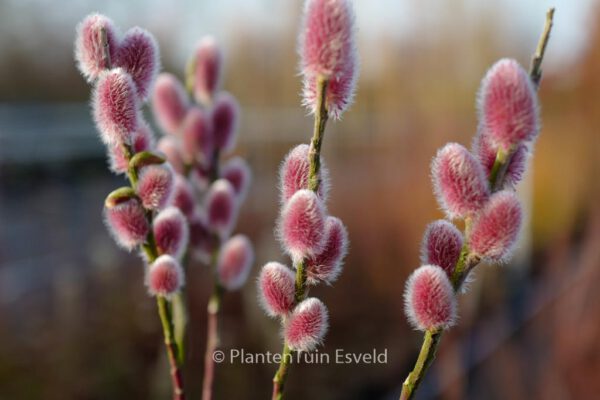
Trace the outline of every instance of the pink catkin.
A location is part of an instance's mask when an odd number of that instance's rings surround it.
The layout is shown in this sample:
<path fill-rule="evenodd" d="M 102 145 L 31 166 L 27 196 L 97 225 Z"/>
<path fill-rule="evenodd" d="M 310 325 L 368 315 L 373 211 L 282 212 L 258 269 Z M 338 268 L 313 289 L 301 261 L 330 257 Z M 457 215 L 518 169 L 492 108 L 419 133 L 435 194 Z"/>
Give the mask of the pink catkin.
<path fill-rule="evenodd" d="M 182 157 L 179 141 L 175 137 L 165 136 L 158 141 L 157 145 L 157 149 L 165 155 L 169 163 L 178 174 L 183 174 L 185 171 L 185 164 Z"/>
<path fill-rule="evenodd" d="M 325 243 L 325 214 L 323 205 L 315 193 L 309 190 L 300 190 L 294 194 L 286 204 L 282 210 L 279 222 L 278 233 L 282 244 L 286 252 L 296 261 L 306 257 L 314 256 L 322 250 Z"/>
<path fill-rule="evenodd" d="M 504 261 L 509 257 L 516 243 L 521 228 L 522 220 L 522 208 L 518 199 L 514 192 L 508 190 L 504 190 L 494 194 L 481 212 L 473 222 L 469 236 L 469 248 L 472 253 L 491 261 Z"/>
<path fill-rule="evenodd" d="M 188 245 L 189 233 L 188 223 L 185 217 L 178 208 L 172 206 L 164 209 L 157 215 L 153 222 L 153 229 L 155 241 L 160 254 L 168 254 L 178 259 L 182 257 Z"/>
<path fill-rule="evenodd" d="M 75 58 L 79 69 L 83 75 L 90 83 L 96 80 L 102 72 L 111 68 L 111 62 L 115 57 L 119 44 L 118 32 L 116 30 L 112 21 L 103 15 L 97 14 L 92 14 L 88 16 L 78 25 L 75 44 Z M 107 46 L 106 50 L 102 42 L 102 30 L 106 31 Z M 108 51 L 109 60 L 105 56 L 105 50 Z"/>
<path fill-rule="evenodd" d="M 492 143 L 488 135 L 484 134 L 486 133 L 480 129 L 475 136 L 473 141 L 472 148 L 473 153 L 479 161 L 483 168 L 486 178 L 489 178 L 491 172 L 498 152 L 498 147 Z"/>
<path fill-rule="evenodd" d="M 204 104 L 209 104 L 218 88 L 221 79 L 222 69 L 222 54 L 214 38 L 210 37 L 203 37 L 199 43 L 196 50 L 195 55 L 194 88 L 194 94 L 197 101 Z"/>
<path fill-rule="evenodd" d="M 247 194 L 252 178 L 252 173 L 247 163 L 243 158 L 236 156 L 227 161 L 227 163 L 221 168 L 221 176 L 225 179 L 229 181 L 233 188 L 239 202 L 243 201 Z"/>
<path fill-rule="evenodd" d="M 208 115 L 198 107 L 194 107 L 188 111 L 182 126 L 183 142 L 182 152 L 186 162 L 192 164 L 199 162 L 205 165 L 211 165 L 214 148 L 214 139 L 212 126 L 212 122 Z"/>
<path fill-rule="evenodd" d="M 121 69 L 114 69 L 109 71 L 102 73 L 99 78 L 92 96 L 92 100 L 93 116 L 101 138 L 104 143 L 111 146 L 125 144 L 131 144 L 134 132 L 138 129 L 139 123 L 138 103 L 135 86 L 130 76 L 126 72 Z"/>
<path fill-rule="evenodd" d="M 260 302 L 263 308 L 268 315 L 273 317 L 284 315 L 290 312 L 294 306 L 295 292 L 295 274 L 286 266 L 277 262 L 268 262 L 262 269 L 258 281 L 258 290 Z"/>
<path fill-rule="evenodd" d="M 236 205 L 234 189 L 228 181 L 224 179 L 219 179 L 212 184 L 206 197 L 205 202 L 205 207 L 207 214 L 207 218 L 210 228 L 222 237 L 226 237 L 232 232 L 236 217 Z"/>
<path fill-rule="evenodd" d="M 239 115 L 240 113 L 238 104 L 234 97 L 228 93 L 222 92 L 215 98 L 212 114 L 212 125 L 215 145 L 220 151 L 225 152 L 231 151 L 235 145 Z"/>
<path fill-rule="evenodd" d="M 341 115 L 349 106 L 352 102 L 358 74 L 358 63 L 356 54 L 354 13 L 350 2 L 346 0 L 308 0 L 305 7 L 305 11 L 300 38 L 299 52 L 301 57 L 301 70 L 304 76 L 303 102 L 312 112 L 316 112 L 317 95 L 316 90 L 317 80 L 321 77 L 328 81 L 326 96 L 326 106 L 329 113 L 333 118 L 339 119 Z"/>
<path fill-rule="evenodd" d="M 301 144 L 292 149 L 286 156 L 280 168 L 279 176 L 280 198 L 282 205 L 286 202 L 298 191 L 302 189 L 308 189 L 308 182 L 310 162 L 309 161 L 309 154 L 310 146 L 306 144 Z M 330 183 L 329 182 L 329 172 L 321 157 L 320 178 L 321 182 L 319 186 L 318 194 L 322 201 L 326 203 L 328 195 Z"/>
<path fill-rule="evenodd" d="M 184 215 L 190 217 L 194 214 L 195 208 L 195 199 L 193 189 L 189 182 L 183 176 L 179 174 L 175 174 L 174 185 L 173 191 L 172 204 L 181 210 Z"/>
<path fill-rule="evenodd" d="M 153 35 L 143 29 L 138 27 L 134 27 L 126 32 L 117 52 L 113 64 L 122 68 L 130 74 L 136 86 L 138 95 L 140 100 L 145 100 L 151 91 L 151 87 L 157 75 L 159 67 L 159 50 Z"/>
<path fill-rule="evenodd" d="M 179 132 L 189 107 L 189 100 L 184 88 L 178 79 L 170 73 L 161 73 L 156 80 L 156 83 L 153 90 L 152 101 L 153 112 L 157 122 L 161 129 L 167 133 L 175 135 Z"/>
<path fill-rule="evenodd" d="M 348 236 L 347 229 L 339 218 L 328 216 L 325 222 L 325 244 L 321 252 L 307 260 L 307 281 L 312 284 L 316 284 L 320 281 L 331 283 L 337 280 L 342 270 L 343 259 L 347 253 L 348 245 Z"/>
<path fill-rule="evenodd" d="M 153 147 L 154 143 L 154 134 L 146 122 L 140 121 L 137 131 L 134 132 L 131 147 L 132 155 L 144 151 L 146 151 Z M 124 147 L 121 145 L 114 145 L 109 147 L 109 161 L 110 169 L 117 174 L 126 173 L 129 167 L 129 160 L 126 156 Z"/>
<path fill-rule="evenodd" d="M 238 234 L 229 239 L 222 247 L 217 264 L 217 274 L 221 285 L 228 290 L 232 291 L 240 288 L 246 282 L 252 265 L 254 261 L 254 253 L 253 248 L 248 238 L 244 235 Z"/>
<path fill-rule="evenodd" d="M 427 227 L 423 240 L 421 250 L 421 263 L 426 264 L 437 265 L 443 269 L 449 277 L 451 277 L 460 255 L 463 244 L 463 237 L 460 231 L 450 222 L 443 220 L 439 220 L 432 223 Z"/>
<path fill-rule="evenodd" d="M 167 163 L 162 165 L 149 165 L 142 168 L 139 173 L 137 188 L 137 193 L 141 200 L 144 208 L 152 210 L 157 210 L 166 206 L 170 200 L 173 192 L 174 182 L 173 171 Z"/>
<path fill-rule="evenodd" d="M 523 177 L 526 170 L 529 153 L 527 146 L 523 145 L 519 145 L 515 152 L 511 156 L 504 177 L 504 185 L 513 188 L 521 181 Z"/>
<path fill-rule="evenodd" d="M 514 59 L 502 59 L 494 64 L 487 73 L 482 82 L 478 98 L 478 106 L 480 117 L 480 124 L 495 144 L 507 151 L 522 142 L 533 139 L 539 131 L 539 117 L 537 96 L 535 88 L 528 74 Z"/>
<path fill-rule="evenodd" d="M 131 250 L 145 241 L 150 228 L 146 217 L 145 212 L 140 203 L 137 199 L 133 198 L 109 208 L 105 207 L 104 212 L 105 222 L 116 242 L 122 247 L 128 250 Z"/>
<path fill-rule="evenodd" d="M 188 217 L 190 236 L 189 244 L 194 256 L 202 261 L 209 262 L 214 248 L 217 246 L 216 240 L 212 235 L 205 216 L 203 214 L 195 213 L 192 216 Z"/>
<path fill-rule="evenodd" d="M 472 154 L 464 147 L 455 143 L 450 143 L 439 150 L 432 163 L 432 177 L 434 188 L 439 204 L 450 218 L 464 217 L 479 210 L 489 197 L 489 187 L 482 166 Z"/>
<path fill-rule="evenodd" d="M 456 300 L 453 288 L 447 275 L 443 269 L 438 266 L 430 265 L 425 265 L 414 271 L 409 278 L 406 284 L 404 299 L 405 301 L 405 311 L 409 321 L 414 328 L 422 331 L 434 329 L 447 329 L 455 323 L 456 317 Z"/>
<path fill-rule="evenodd" d="M 524 144 L 519 144 L 510 156 L 506 170 L 503 177 L 503 181 L 496 185 L 496 187 L 515 187 L 522 179 L 526 169 L 529 152 L 528 146 Z M 489 178 L 495 162 L 499 147 L 494 144 L 491 138 L 484 131 L 480 130 L 475 137 L 473 144 L 473 151 L 483 167 L 486 175 Z"/>
<path fill-rule="evenodd" d="M 297 305 L 290 316 L 284 327 L 284 336 L 287 343 L 291 349 L 298 351 L 311 351 L 323 340 L 328 328 L 328 314 L 326 306 L 317 298 L 307 298 Z"/>
<path fill-rule="evenodd" d="M 183 269 L 178 261 L 170 255 L 162 255 L 155 260 L 147 269 L 146 274 L 145 281 L 148 291 L 151 296 L 164 296 L 168 298 L 181 289 L 185 283 L 185 275 Z"/>

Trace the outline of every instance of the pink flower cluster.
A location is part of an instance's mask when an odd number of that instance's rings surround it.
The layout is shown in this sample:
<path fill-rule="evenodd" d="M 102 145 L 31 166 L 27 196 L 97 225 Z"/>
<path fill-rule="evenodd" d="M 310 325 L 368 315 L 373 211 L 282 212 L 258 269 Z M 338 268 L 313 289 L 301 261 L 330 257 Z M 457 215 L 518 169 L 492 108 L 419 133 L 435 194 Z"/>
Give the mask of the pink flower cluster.
<path fill-rule="evenodd" d="M 348 240 L 347 230 L 338 218 L 327 215 L 325 203 L 329 188 L 327 167 L 321 163 L 319 180 L 321 182 L 316 192 L 309 190 L 309 145 L 301 144 L 290 151 L 283 161 L 280 171 L 280 185 L 281 211 L 277 226 L 277 232 L 284 251 L 291 257 L 295 269 L 302 268 L 306 276 L 306 283 L 312 285 L 322 282 L 329 284 L 333 283 L 341 273 L 343 260 L 347 252 Z M 327 330 L 328 314 L 325 306 L 319 299 L 298 297 L 299 286 L 302 282 L 296 282 L 297 278 L 293 270 L 279 262 L 269 262 L 263 267 L 258 282 L 258 289 L 261 303 L 267 314 L 274 317 L 281 317 L 285 340 L 292 350 L 309 351 L 322 341 Z"/>
<path fill-rule="evenodd" d="M 479 128 L 475 138 L 472 153 L 460 144 L 450 143 L 439 150 L 432 163 L 431 174 L 436 197 L 448 220 L 440 220 L 430 224 L 424 235 L 421 254 L 422 267 L 413 272 L 406 284 L 405 297 L 405 310 L 411 324 L 418 330 L 440 330 L 452 326 L 456 318 L 456 293 L 474 265 L 468 265 L 459 277 L 455 270 L 458 265 L 481 260 L 500 262 L 508 260 L 517 241 L 523 218 L 521 205 L 513 189 L 524 173 L 527 158 L 539 129 L 539 115 L 537 94 L 529 76 L 516 61 L 503 59 L 497 62 L 488 72 L 482 82 L 478 97 L 479 115 Z M 451 219 L 465 219 L 466 231 L 465 236 L 452 224 Z"/>
<path fill-rule="evenodd" d="M 242 286 L 248 277 L 254 258 L 253 248 L 248 238 L 243 235 L 231 236 L 237 219 L 238 211 L 246 196 L 251 180 L 251 171 L 245 160 L 238 156 L 230 157 L 225 163 L 221 163 L 221 156 L 230 154 L 235 146 L 240 111 L 234 96 L 220 90 L 222 70 L 222 57 L 220 49 L 214 39 L 207 37 L 200 41 L 194 53 L 187 79 L 191 93 L 187 93 L 182 83 L 172 74 L 160 73 L 152 94 L 152 106 L 156 122 L 166 134 L 158 141 L 158 148 L 163 152 L 175 171 L 173 205 L 181 210 L 190 226 L 189 254 L 208 264 L 218 251 L 217 268 L 217 278 L 221 286 L 231 291 Z"/>
<path fill-rule="evenodd" d="M 185 278 L 180 262 L 188 242 L 188 223 L 179 209 L 170 206 L 176 186 L 172 167 L 154 149 L 154 135 L 142 116 L 141 109 L 154 83 L 159 67 L 159 57 L 155 39 L 151 34 L 140 28 L 132 28 L 122 36 L 109 19 L 99 14 L 92 14 L 84 19 L 78 27 L 75 45 L 75 56 L 80 71 L 94 87 L 92 97 L 93 116 L 101 139 L 106 146 L 111 169 L 118 174 L 128 174 L 132 186 L 118 189 L 110 194 L 105 202 L 104 212 L 106 224 L 118 244 L 129 251 L 156 243 L 156 253 L 153 257 L 143 256 L 150 264 L 146 270 L 146 284 L 150 294 L 168 297 L 177 292 L 183 286 Z"/>
<path fill-rule="evenodd" d="M 317 79 L 324 79 L 328 81 L 325 104 L 329 113 L 334 119 L 339 119 L 343 113 L 351 104 L 353 100 L 359 69 L 355 40 L 355 19 L 353 10 L 349 0 L 306 0 L 305 7 L 302 32 L 300 36 L 299 51 L 301 58 L 300 68 L 303 75 L 303 102 L 313 114 L 317 112 L 316 108 L 317 100 Z"/>

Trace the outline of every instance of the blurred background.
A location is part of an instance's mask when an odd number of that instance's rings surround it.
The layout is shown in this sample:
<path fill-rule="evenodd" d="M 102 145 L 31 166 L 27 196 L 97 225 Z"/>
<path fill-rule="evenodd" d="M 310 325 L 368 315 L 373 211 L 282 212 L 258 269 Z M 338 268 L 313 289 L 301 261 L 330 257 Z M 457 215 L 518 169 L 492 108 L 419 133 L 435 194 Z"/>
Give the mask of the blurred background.
<path fill-rule="evenodd" d="M 339 347 L 349 352 L 388 351 L 387 365 L 293 365 L 288 382 L 289 399 L 395 399 L 421 345 L 421 335 L 408 327 L 403 310 L 402 288 L 409 273 L 418 266 L 421 235 L 429 222 L 442 217 L 430 189 L 429 163 L 436 150 L 450 140 L 469 145 L 476 128 L 475 96 L 481 77 L 493 62 L 508 55 L 528 66 L 549 6 L 556 6 L 555 26 L 543 67 L 545 72 L 539 93 L 544 123 L 526 179 L 518 188 L 529 215 L 516 256 L 507 266 L 480 265 L 470 291 L 460 299 L 460 324 L 444 336 L 438 358 L 419 392 L 419 399 L 594 399 L 600 391 L 600 184 L 600 2 L 591 0 L 501 0 L 497 1 L 381 0 L 355 1 L 361 69 L 356 102 L 341 121 L 329 124 L 323 152 L 332 174 L 330 212 L 348 224 L 351 246 L 342 277 L 333 287 L 318 287 L 312 292 L 328 305 L 332 324 L 321 352 L 334 353 Z M 260 266 L 271 259 L 286 262 L 272 233 L 277 211 L 276 175 L 280 161 L 292 146 L 310 140 L 312 121 L 299 103 L 300 80 L 297 74 L 296 37 L 302 5 L 300 1 L 255 0 L 245 1 L 95 1 L 4 0 L 0 1 L 0 386 L 0 399 L 165 399 L 169 390 L 161 332 L 154 305 L 143 287 L 143 268 L 138 258 L 117 248 L 103 226 L 101 212 L 105 195 L 124 181 L 107 171 L 104 151 L 93 126 L 88 105 L 90 89 L 76 70 L 72 51 L 76 23 L 94 10 L 109 15 L 123 30 L 138 24 L 155 34 L 160 44 L 163 69 L 181 77 L 189 54 L 202 34 L 212 34 L 221 42 L 226 54 L 225 89 L 236 95 L 244 109 L 237 152 L 250 160 L 255 180 L 240 217 L 238 231 L 251 236 L 258 255 L 250 281 L 241 292 L 226 295 L 222 317 L 222 349 L 243 348 L 249 352 L 280 351 L 279 325 L 266 317 L 257 305 L 254 278 Z M 205 310 L 212 279 L 206 267 L 193 264 L 188 271 L 191 321 L 187 382 L 193 399 L 200 395 L 205 334 Z M 275 366 L 223 363 L 217 367 L 216 399 L 269 399 Z"/>

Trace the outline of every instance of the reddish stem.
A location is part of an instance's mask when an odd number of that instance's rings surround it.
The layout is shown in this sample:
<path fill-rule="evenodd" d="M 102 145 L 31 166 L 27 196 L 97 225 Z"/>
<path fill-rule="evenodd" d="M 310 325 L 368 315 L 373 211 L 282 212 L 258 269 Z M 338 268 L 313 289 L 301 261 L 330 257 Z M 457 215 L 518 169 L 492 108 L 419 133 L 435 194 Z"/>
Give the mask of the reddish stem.
<path fill-rule="evenodd" d="M 202 398 L 204 400 L 212 400 L 213 385 L 215 372 L 215 365 L 214 354 L 217 349 L 219 344 L 218 321 L 218 316 L 223 290 L 221 286 L 217 284 L 215 287 L 207 308 L 207 337 L 204 367 L 203 389 Z"/>

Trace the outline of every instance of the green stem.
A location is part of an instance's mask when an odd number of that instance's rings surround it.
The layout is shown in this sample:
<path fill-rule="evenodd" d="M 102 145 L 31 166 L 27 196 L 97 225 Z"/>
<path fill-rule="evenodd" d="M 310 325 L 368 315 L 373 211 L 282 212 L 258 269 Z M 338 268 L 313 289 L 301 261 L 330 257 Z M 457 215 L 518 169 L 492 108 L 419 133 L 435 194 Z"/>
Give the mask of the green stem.
<path fill-rule="evenodd" d="M 407 400 L 412 399 L 424 377 L 426 372 L 435 359 L 437 348 L 442 336 L 443 331 L 439 330 L 427 330 L 425 333 L 422 346 L 418 357 L 412 372 L 410 372 L 403 384 L 400 400 Z"/>
<path fill-rule="evenodd" d="M 308 189 L 318 193 L 321 182 L 320 174 L 321 162 L 321 148 L 324 136 L 326 124 L 328 119 L 328 113 L 326 105 L 326 98 L 328 81 L 320 75 L 317 79 L 317 101 L 313 133 L 309 154 L 309 166 Z M 279 367 L 273 379 L 273 387 L 272 400 L 283 400 L 283 391 L 292 357 L 292 351 L 285 339 Z M 300 260 L 295 265 L 296 270 L 295 287 L 295 304 L 297 304 L 306 298 L 307 293 L 306 282 L 307 277 L 306 264 L 306 260 Z"/>
<path fill-rule="evenodd" d="M 186 298 L 185 291 L 182 287 L 180 291 L 173 295 L 172 300 L 173 317 L 175 341 L 178 348 L 178 355 L 177 359 L 179 364 L 182 365 L 185 363 L 185 345 L 186 327 L 188 323 L 188 314 L 186 304 Z"/>

